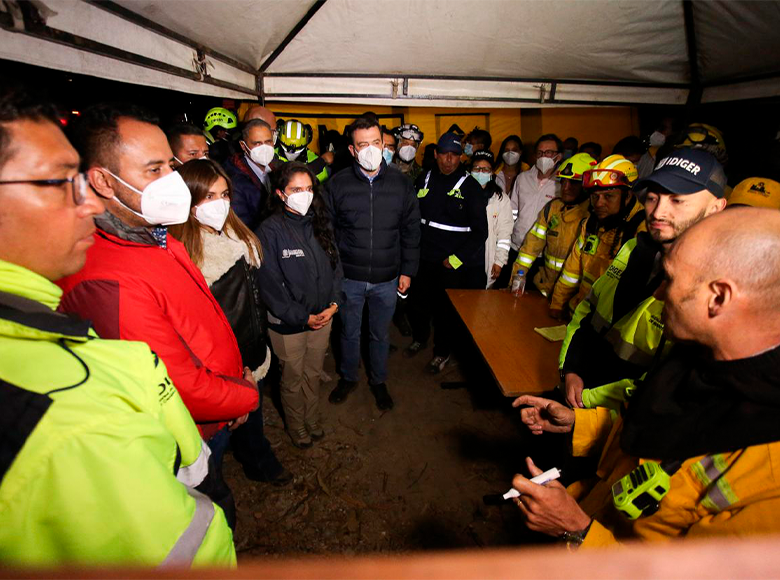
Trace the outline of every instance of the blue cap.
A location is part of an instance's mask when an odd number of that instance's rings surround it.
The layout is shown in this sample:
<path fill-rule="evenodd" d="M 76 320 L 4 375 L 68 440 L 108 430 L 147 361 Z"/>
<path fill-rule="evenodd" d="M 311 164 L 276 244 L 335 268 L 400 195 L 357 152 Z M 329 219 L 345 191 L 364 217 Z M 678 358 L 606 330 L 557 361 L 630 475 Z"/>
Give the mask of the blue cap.
<path fill-rule="evenodd" d="M 437 146 L 437 152 L 444 153 L 452 152 L 453 153 L 462 154 L 462 147 L 460 139 L 460 136 L 453 132 L 445 132 L 439 139 Z"/>
<path fill-rule="evenodd" d="M 721 198 L 725 197 L 726 177 L 723 168 L 713 155 L 701 149 L 682 148 L 674 151 L 659 162 L 652 174 L 636 183 L 633 188 L 636 192 L 658 186 L 674 194 L 692 194 L 706 189 L 716 197 Z M 640 200 L 645 196 L 643 191 Z"/>

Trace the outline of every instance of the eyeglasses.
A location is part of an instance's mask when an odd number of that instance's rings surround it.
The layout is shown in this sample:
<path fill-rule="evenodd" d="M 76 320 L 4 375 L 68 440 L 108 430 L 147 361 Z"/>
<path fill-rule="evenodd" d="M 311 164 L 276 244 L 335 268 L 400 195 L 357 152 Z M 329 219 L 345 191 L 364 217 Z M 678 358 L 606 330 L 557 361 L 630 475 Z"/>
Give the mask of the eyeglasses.
<path fill-rule="evenodd" d="M 622 186 L 625 187 L 630 187 L 631 185 L 625 173 L 621 171 L 610 169 L 595 169 L 593 170 L 588 170 L 583 173 L 583 187 L 587 189 L 594 187 L 601 187 L 605 188 Z"/>
<path fill-rule="evenodd" d="M 87 189 L 88 185 L 87 178 L 85 173 L 79 173 L 75 176 L 70 178 L 58 179 L 28 180 L 18 180 L 0 181 L 0 185 L 23 184 L 27 184 L 42 187 L 60 187 L 67 183 L 71 185 L 71 194 L 75 205 L 79 206 L 85 204 L 87 197 Z"/>
<path fill-rule="evenodd" d="M 286 191 L 287 195 L 289 195 L 301 193 L 306 192 L 313 193 L 313 186 L 309 186 L 309 187 L 302 188 L 298 187 L 292 188 L 289 189 L 289 192 Z"/>
<path fill-rule="evenodd" d="M 472 172 L 479 173 L 485 173 L 489 174 L 493 172 L 492 171 L 491 168 L 487 168 L 483 167 L 481 168 L 474 168 L 473 167 Z"/>
<path fill-rule="evenodd" d="M 559 152 L 556 150 L 537 150 L 536 154 L 538 158 L 539 157 L 543 157 L 552 158 L 556 156 Z"/>

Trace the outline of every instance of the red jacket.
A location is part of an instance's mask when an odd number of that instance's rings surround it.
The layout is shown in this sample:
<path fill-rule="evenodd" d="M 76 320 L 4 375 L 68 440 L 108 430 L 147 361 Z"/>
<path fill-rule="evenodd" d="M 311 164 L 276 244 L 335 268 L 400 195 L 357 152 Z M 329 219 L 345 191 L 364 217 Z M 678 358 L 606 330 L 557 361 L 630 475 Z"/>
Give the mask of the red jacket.
<path fill-rule="evenodd" d="M 144 341 L 160 356 L 183 400 L 207 440 L 226 422 L 258 408 L 258 393 L 243 377 L 243 365 L 236 339 L 226 318 L 210 291 L 200 271 L 192 262 L 184 245 L 167 235 L 167 249 L 160 248 L 147 228 L 130 228 L 107 212 L 95 219 L 99 229 L 95 235 L 95 244 L 89 249 L 85 266 L 81 271 L 58 282 L 64 293 L 60 309 L 90 320 L 101 338 Z"/>

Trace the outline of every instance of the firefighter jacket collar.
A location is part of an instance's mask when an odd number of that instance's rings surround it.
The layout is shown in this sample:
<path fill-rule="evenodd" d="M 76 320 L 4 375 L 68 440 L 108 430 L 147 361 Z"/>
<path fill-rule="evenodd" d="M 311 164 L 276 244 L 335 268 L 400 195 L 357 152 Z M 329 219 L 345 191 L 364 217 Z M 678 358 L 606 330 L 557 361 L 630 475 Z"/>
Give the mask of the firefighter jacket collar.
<path fill-rule="evenodd" d="M 780 346 L 752 357 L 730 361 L 717 361 L 700 345 L 677 345 L 666 359 L 650 372 L 634 394 L 627 409 L 621 444 L 623 451 L 633 456 L 662 459 L 683 459 L 711 453 L 724 453 L 755 445 L 780 441 L 780 423 L 777 419 L 780 408 L 780 380 L 776 374 L 780 364 Z"/>

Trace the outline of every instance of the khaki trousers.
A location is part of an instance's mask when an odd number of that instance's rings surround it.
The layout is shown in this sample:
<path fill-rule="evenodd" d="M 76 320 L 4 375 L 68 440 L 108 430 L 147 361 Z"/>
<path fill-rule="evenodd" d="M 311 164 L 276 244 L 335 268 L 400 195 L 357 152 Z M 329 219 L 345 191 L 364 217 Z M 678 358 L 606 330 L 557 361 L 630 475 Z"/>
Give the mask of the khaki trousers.
<path fill-rule="evenodd" d="M 281 401 L 285 413 L 288 430 L 294 431 L 306 425 L 312 426 L 319 421 L 319 396 L 320 378 L 328 345 L 332 320 L 319 330 L 311 330 L 294 334 L 281 334 L 269 329 L 269 335 L 274 352 L 281 361 L 283 366 L 281 382 Z"/>

